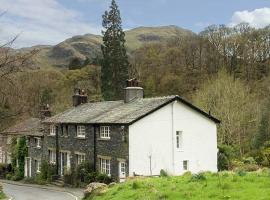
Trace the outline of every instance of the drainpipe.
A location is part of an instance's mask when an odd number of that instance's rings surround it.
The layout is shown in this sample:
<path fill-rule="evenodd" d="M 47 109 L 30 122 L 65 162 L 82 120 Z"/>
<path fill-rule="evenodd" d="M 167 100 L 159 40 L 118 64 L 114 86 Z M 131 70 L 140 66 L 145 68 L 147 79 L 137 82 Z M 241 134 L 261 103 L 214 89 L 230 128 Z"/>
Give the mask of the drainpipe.
<path fill-rule="evenodd" d="M 176 101 L 174 101 L 171 105 L 172 109 L 171 116 L 172 114 L 171 118 L 172 116 L 171 120 L 172 118 L 172 161 L 173 175 L 175 172 L 175 157 L 174 152 L 175 154 L 174 149 L 175 151 L 174 144 L 174 137 L 175 139 L 174 135 L 175 137 L 174 124 L 174 105 Z"/>
<path fill-rule="evenodd" d="M 55 133 L 56 147 L 56 175 L 59 175 L 59 170 L 58 172 L 59 166 L 59 138 L 58 137 L 59 133 L 58 135 L 59 130 L 58 132 L 59 129 L 57 125 L 56 135 Z"/>
<path fill-rule="evenodd" d="M 96 151 L 97 147 L 96 149 L 97 141 L 97 135 L 96 137 L 97 130 L 96 132 L 97 128 L 97 125 L 94 125 L 94 153 L 93 151 L 94 155 L 94 171 L 96 171 L 97 167 L 96 165 L 97 161 L 97 153 Z"/>

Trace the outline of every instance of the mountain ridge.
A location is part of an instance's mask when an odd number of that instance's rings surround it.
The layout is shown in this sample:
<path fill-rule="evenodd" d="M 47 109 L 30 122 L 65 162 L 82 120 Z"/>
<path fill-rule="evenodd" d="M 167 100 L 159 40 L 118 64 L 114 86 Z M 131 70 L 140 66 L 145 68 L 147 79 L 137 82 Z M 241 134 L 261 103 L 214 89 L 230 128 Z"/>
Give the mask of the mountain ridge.
<path fill-rule="evenodd" d="M 16 51 L 21 52 L 26 52 L 33 49 L 38 49 L 39 51 L 33 60 L 34 65 L 38 68 L 59 67 L 67 67 L 69 63 L 73 58 L 77 58 L 83 62 L 87 58 L 92 59 L 101 54 L 101 50 L 100 47 L 102 43 L 102 36 L 89 33 L 82 35 L 77 35 L 67 39 L 55 45 L 36 45 L 32 47 L 27 47 L 19 49 L 16 49 Z M 174 25 L 170 25 L 168 26 L 146 27 L 143 26 L 128 30 L 125 31 L 126 37 L 126 46 L 128 52 L 132 52 L 137 49 L 146 44 L 165 41 L 172 38 L 177 37 L 193 34 L 193 32 L 187 29 L 182 28 Z"/>

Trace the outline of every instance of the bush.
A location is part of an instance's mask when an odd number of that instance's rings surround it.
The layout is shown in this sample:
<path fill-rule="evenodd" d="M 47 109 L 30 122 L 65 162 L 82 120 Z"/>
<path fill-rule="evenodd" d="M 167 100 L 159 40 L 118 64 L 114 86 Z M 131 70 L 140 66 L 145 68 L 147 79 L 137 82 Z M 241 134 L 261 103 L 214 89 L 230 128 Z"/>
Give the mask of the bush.
<path fill-rule="evenodd" d="M 75 176 L 74 178 L 78 181 L 82 183 L 88 183 L 86 184 L 90 183 L 89 180 L 87 180 L 89 177 L 89 173 L 90 175 L 93 171 L 94 173 L 94 167 L 92 163 L 88 162 L 84 162 L 82 163 L 78 166 L 77 167 L 75 172 Z"/>
<path fill-rule="evenodd" d="M 191 178 L 191 181 L 202 181 L 206 180 L 206 175 L 205 177 L 204 173 L 199 173 L 197 174 L 193 174 Z"/>
<path fill-rule="evenodd" d="M 160 172 L 160 176 L 163 177 L 167 177 L 168 175 L 168 174 L 165 170 L 161 169 Z"/>
<path fill-rule="evenodd" d="M 218 169 L 219 171 L 228 170 L 231 168 L 231 161 L 234 156 L 234 151 L 233 147 L 226 145 L 219 145 L 218 148 L 219 149 L 218 156 Z"/>
<path fill-rule="evenodd" d="M 138 181 L 133 181 L 132 184 L 132 189 L 136 189 L 140 188 L 140 183 L 139 185 Z"/>
<path fill-rule="evenodd" d="M 108 184 L 112 182 L 112 178 L 105 174 L 99 173 L 96 178 L 96 181 L 102 183 Z"/>
<path fill-rule="evenodd" d="M 246 171 L 240 170 L 236 172 L 238 173 L 237 174 L 240 176 L 244 176 L 248 173 Z"/>
<path fill-rule="evenodd" d="M 9 164 L 0 164 L 0 176 L 1 178 L 5 178 L 8 173 L 11 173 L 12 169 L 11 165 Z"/>
<path fill-rule="evenodd" d="M 13 174 L 10 173 L 6 174 L 5 178 L 8 180 L 11 180 L 12 179 L 12 175 Z"/>
<path fill-rule="evenodd" d="M 50 164 L 46 161 L 42 161 L 41 166 L 41 171 L 39 175 L 39 179 L 43 181 L 46 181 L 51 182 L 52 180 L 52 176 L 56 174 L 56 166 L 52 164 Z"/>
<path fill-rule="evenodd" d="M 243 163 L 246 164 L 257 164 L 254 158 L 252 157 L 246 157 L 248 158 L 243 158 Z"/>

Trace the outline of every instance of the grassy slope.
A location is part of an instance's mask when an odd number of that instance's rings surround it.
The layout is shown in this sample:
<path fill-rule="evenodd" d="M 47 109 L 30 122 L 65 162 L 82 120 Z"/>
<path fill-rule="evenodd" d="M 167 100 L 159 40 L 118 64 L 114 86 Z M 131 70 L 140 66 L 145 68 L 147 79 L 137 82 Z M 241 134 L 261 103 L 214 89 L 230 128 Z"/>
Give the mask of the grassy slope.
<path fill-rule="evenodd" d="M 179 177 L 149 178 L 134 180 L 129 181 L 123 184 L 118 184 L 109 189 L 105 194 L 93 197 L 92 199 L 99 200 L 124 200 L 128 199 L 147 200 L 162 199 L 193 200 L 222 199 L 245 200 L 270 200 L 270 175 L 268 171 L 264 173 L 250 173 L 244 176 L 240 176 L 235 174 L 222 173 L 222 174 L 206 174 L 206 180 L 192 180 L 191 175 L 187 175 Z"/>
<path fill-rule="evenodd" d="M 0 195 L 0 200 L 5 199 L 6 199 L 6 196 L 1 190 Z"/>

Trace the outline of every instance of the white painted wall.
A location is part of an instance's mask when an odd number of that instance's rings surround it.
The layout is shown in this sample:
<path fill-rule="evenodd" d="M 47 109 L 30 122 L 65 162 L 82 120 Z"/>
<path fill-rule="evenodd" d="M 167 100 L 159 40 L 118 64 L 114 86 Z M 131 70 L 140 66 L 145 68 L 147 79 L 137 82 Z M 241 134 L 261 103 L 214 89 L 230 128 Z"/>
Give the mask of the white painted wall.
<path fill-rule="evenodd" d="M 133 124 L 129 128 L 129 176 L 133 176 L 133 172 L 140 175 L 150 175 L 150 155 L 151 157 L 151 165 L 152 175 L 159 175 L 161 168 L 173 175 L 179 175 L 185 172 L 183 169 L 183 160 L 189 160 L 189 171 L 196 173 L 200 171 L 217 171 L 217 132 L 215 123 L 192 109 L 179 102 L 176 101 L 162 108 Z M 183 131 L 183 149 L 179 150 L 176 149 L 176 131 Z"/>

